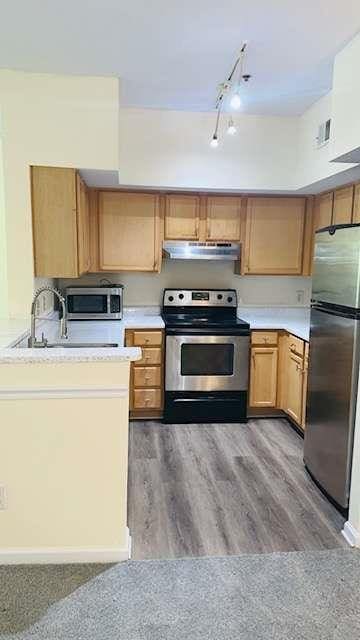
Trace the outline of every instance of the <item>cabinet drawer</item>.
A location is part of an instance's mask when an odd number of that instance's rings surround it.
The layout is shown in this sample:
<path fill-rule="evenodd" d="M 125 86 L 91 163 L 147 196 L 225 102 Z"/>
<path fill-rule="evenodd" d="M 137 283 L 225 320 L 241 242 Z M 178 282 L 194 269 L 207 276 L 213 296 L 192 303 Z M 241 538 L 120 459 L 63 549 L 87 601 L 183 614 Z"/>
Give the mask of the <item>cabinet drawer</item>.
<path fill-rule="evenodd" d="M 288 340 L 289 350 L 293 353 L 300 355 L 298 356 L 303 356 L 304 352 L 304 341 L 291 334 L 289 334 Z"/>
<path fill-rule="evenodd" d="M 134 387 L 152 387 L 161 385 L 161 367 L 135 367 L 133 373 Z"/>
<path fill-rule="evenodd" d="M 145 408 L 150 409 L 161 409 L 161 389 L 134 389 L 133 396 L 133 409 L 143 409 Z"/>
<path fill-rule="evenodd" d="M 251 331 L 251 344 L 264 346 L 271 345 L 278 345 L 278 333 L 275 331 Z"/>
<path fill-rule="evenodd" d="M 149 365 L 160 365 L 162 362 L 162 350 L 160 347 L 146 348 L 146 347 L 142 349 L 142 358 L 134 363 L 135 366 L 144 365 L 148 366 Z"/>
<path fill-rule="evenodd" d="M 162 331 L 134 331 L 133 336 L 133 346 L 153 346 L 162 344 Z"/>

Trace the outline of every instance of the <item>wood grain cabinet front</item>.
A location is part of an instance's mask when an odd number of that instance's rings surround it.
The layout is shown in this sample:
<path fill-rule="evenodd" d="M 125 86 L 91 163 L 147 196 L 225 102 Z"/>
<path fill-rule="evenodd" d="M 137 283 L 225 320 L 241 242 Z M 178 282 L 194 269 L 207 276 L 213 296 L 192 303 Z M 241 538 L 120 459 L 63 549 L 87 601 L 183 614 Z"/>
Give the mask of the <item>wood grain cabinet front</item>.
<path fill-rule="evenodd" d="M 125 340 L 126 346 L 138 346 L 142 348 L 142 359 L 131 364 L 130 385 L 130 417 L 136 419 L 156 418 L 161 416 L 163 407 L 164 362 L 163 341 L 163 330 L 135 329 L 127 329 L 125 333 Z"/>
<path fill-rule="evenodd" d="M 303 268 L 303 257 L 306 204 L 306 198 L 255 197 L 257 198 L 248 198 L 247 205 L 245 247 L 243 259 L 244 263 L 243 270 L 245 274 L 262 275 L 301 275 Z"/>
<path fill-rule="evenodd" d="M 87 186 L 75 169 L 54 167 L 32 166 L 31 170 L 32 212 L 34 257 L 34 270 L 36 276 L 47 277 L 77 277 L 89 270 L 90 266 L 89 213 L 89 198 Z"/>
<path fill-rule="evenodd" d="M 249 407 L 276 407 L 277 391 L 278 352 L 278 347 L 252 347 L 251 352 L 250 380 Z"/>
<path fill-rule="evenodd" d="M 354 198 L 354 185 L 350 185 L 337 190 L 334 192 L 333 215 L 332 224 L 336 225 L 341 224 L 350 224 L 352 221 L 352 217 Z"/>
<path fill-rule="evenodd" d="M 334 196 L 334 192 L 329 192 L 316 196 L 314 206 L 314 231 L 331 225 L 332 223 L 333 210 Z"/>
<path fill-rule="evenodd" d="M 200 218 L 200 197 L 196 195 L 176 194 L 166 195 L 165 206 L 165 240 L 199 240 Z"/>
<path fill-rule="evenodd" d="M 360 222 L 360 183 L 357 183 L 354 187 L 354 194 L 353 215 L 353 223 L 355 223 L 359 224 Z"/>
<path fill-rule="evenodd" d="M 98 198 L 99 252 L 99 267 L 101 271 L 115 272 L 120 271 L 140 271 L 159 272 L 161 265 L 161 219 L 160 196 L 156 194 L 134 192 L 106 191 L 100 191 Z"/>
<path fill-rule="evenodd" d="M 220 241 L 239 242 L 241 238 L 241 204 L 242 200 L 240 197 L 222 196 L 208 196 L 206 200 L 206 240 L 211 241 Z"/>

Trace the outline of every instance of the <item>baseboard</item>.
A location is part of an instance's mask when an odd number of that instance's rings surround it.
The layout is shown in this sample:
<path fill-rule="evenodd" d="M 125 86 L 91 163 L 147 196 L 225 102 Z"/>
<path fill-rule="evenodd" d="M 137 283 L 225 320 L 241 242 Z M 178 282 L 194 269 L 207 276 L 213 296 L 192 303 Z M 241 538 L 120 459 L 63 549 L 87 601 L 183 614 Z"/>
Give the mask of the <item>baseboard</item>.
<path fill-rule="evenodd" d="M 353 547 L 360 547 L 360 534 L 352 525 L 348 520 L 346 523 L 345 521 L 344 527 L 341 533 L 349 545 Z"/>
<path fill-rule="evenodd" d="M 127 538 L 125 547 L 105 547 L 83 548 L 78 547 L 30 548 L 16 548 L 0 549 L 0 565 L 11 565 L 52 564 L 105 563 L 116 563 L 128 560 L 131 556 L 131 537 L 127 528 Z"/>

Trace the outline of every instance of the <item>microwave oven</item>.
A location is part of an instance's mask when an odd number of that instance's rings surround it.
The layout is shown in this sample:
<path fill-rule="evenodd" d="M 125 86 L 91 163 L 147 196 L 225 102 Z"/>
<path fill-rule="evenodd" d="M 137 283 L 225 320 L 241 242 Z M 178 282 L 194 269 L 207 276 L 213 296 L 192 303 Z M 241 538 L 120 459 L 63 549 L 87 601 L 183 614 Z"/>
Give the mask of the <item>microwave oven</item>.
<path fill-rule="evenodd" d="M 65 296 L 66 302 L 67 316 L 69 320 L 121 320 L 123 311 L 123 285 L 115 285 L 117 286 L 84 287 L 67 287 Z"/>

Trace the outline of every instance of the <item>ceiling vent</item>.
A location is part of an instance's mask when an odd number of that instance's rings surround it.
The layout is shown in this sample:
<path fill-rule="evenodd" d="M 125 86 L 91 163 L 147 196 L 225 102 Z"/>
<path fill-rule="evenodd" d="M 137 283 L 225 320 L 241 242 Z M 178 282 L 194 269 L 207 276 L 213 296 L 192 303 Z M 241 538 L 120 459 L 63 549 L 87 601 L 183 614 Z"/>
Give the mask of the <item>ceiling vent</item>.
<path fill-rule="evenodd" d="M 329 142 L 330 136 L 331 123 L 331 119 L 329 119 L 319 125 L 318 131 L 318 135 L 316 139 L 317 141 L 317 146 L 318 148 L 323 146 Z"/>

